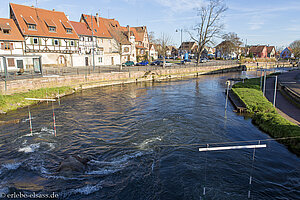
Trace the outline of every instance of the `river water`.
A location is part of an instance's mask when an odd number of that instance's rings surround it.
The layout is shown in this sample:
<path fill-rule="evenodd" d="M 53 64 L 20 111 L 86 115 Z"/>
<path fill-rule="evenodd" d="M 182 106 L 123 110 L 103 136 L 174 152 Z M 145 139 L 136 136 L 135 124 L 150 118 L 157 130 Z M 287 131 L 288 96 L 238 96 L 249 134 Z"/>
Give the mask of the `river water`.
<path fill-rule="evenodd" d="M 235 114 L 231 103 L 225 116 L 225 83 L 228 78 L 239 77 L 239 73 L 230 74 L 203 76 L 196 78 L 166 81 L 159 83 L 139 83 L 90 89 L 61 99 L 61 104 L 54 103 L 57 126 L 57 137 L 54 136 L 51 104 L 45 103 L 31 107 L 33 136 L 30 135 L 27 109 L 22 109 L 1 117 L 0 120 L 21 119 L 20 124 L 1 126 L 0 137 L 0 193 L 10 194 L 14 192 L 48 194 L 54 192 L 62 199 L 173 199 L 247 199 L 249 189 L 251 193 L 250 199 L 300 199 L 300 159 L 288 151 L 286 147 L 274 141 L 263 142 L 268 148 L 256 149 L 254 163 L 252 159 L 253 150 L 232 150 L 213 152 L 199 152 L 198 148 L 208 143 L 221 143 L 233 141 L 264 140 L 270 137 L 251 123 L 251 119 Z M 57 172 L 60 163 L 70 155 L 79 155 L 91 158 L 85 171 L 66 176 Z M 256 143 L 237 143 L 233 145 L 258 144 Z M 213 146 L 228 146 L 228 144 L 210 145 Z M 253 184 L 249 185 L 250 174 Z"/>

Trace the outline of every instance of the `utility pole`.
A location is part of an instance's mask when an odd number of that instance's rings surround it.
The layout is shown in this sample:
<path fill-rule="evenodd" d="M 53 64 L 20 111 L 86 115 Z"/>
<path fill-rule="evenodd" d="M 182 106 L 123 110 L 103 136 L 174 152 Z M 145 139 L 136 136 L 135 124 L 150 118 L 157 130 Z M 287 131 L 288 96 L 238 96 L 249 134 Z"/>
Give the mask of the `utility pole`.
<path fill-rule="evenodd" d="M 273 106 L 275 107 L 276 102 L 276 98 L 277 86 L 277 81 L 278 77 L 276 75 L 275 78 L 275 84 L 274 95 Z"/>
<path fill-rule="evenodd" d="M 180 57 L 182 53 L 182 37 L 183 29 L 182 28 L 180 29 L 176 29 L 176 32 L 179 32 L 180 30 L 181 35 L 181 39 L 180 52 L 181 52 Z"/>
<path fill-rule="evenodd" d="M 91 19 L 92 33 L 92 52 L 93 66 L 93 71 L 95 71 L 95 65 L 94 50 L 94 38 L 93 23 L 93 17 L 91 13 Z"/>

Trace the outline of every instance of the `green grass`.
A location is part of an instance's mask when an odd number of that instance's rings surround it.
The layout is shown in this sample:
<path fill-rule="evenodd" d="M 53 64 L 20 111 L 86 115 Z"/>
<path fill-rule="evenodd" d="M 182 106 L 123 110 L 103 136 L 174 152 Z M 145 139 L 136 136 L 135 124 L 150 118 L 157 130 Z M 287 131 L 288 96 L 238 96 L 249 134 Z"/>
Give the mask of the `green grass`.
<path fill-rule="evenodd" d="M 246 104 L 248 112 L 252 114 L 252 118 L 254 123 L 256 124 L 264 131 L 274 138 L 293 137 L 300 136 L 300 127 L 292 123 L 277 113 L 272 104 L 265 98 L 260 90 L 260 81 L 259 77 L 254 79 L 248 79 L 243 83 L 241 82 L 234 85 L 232 91 Z M 280 140 L 278 141 L 286 145 L 287 145 L 290 150 L 300 156 L 300 139 L 289 139 L 287 140 Z"/>
<path fill-rule="evenodd" d="M 61 95 L 65 94 L 69 94 L 73 92 L 73 89 L 70 87 L 58 87 L 56 88 L 44 88 L 36 90 L 32 90 L 28 92 L 24 93 L 19 93 L 11 95 L 1 95 L 0 93 L 0 110 L 5 113 L 9 111 L 15 110 L 19 108 L 23 107 L 37 103 L 38 102 L 33 101 L 29 101 L 24 98 L 55 98 L 58 94 L 59 93 Z"/>

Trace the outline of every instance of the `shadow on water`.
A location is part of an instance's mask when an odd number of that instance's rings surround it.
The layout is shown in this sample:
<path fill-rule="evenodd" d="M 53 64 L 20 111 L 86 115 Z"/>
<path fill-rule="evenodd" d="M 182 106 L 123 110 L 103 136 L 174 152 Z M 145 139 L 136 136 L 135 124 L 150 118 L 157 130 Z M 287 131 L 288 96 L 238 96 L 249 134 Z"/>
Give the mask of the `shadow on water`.
<path fill-rule="evenodd" d="M 54 104 L 57 124 L 57 138 L 53 134 L 52 107 L 45 103 L 31 108 L 32 116 L 33 136 L 29 135 L 29 126 L 27 109 L 18 110 L 2 117 L 6 119 L 22 119 L 19 124 L 1 126 L 0 145 L 0 193 L 25 192 L 49 193 L 56 192 L 60 198 L 75 199 L 199 199 L 204 197 L 202 188 L 206 187 L 206 199 L 247 199 L 252 161 L 252 150 L 247 150 L 203 153 L 198 151 L 200 144 L 266 139 L 270 138 L 252 124 L 250 119 L 242 117 L 233 112 L 233 108 L 229 103 L 225 118 L 224 108 L 225 104 L 224 91 L 226 82 L 229 77 L 238 78 L 240 73 L 212 75 L 180 80 L 164 81 L 157 83 L 147 82 L 90 89 L 61 99 L 61 105 Z M 256 150 L 251 193 L 254 199 L 269 199 L 282 198 L 295 199 L 299 198 L 300 174 L 300 160 L 282 145 L 274 141 L 268 141 L 268 148 Z M 90 158 L 84 171 L 64 175 L 57 171 L 59 164 L 72 154 Z"/>

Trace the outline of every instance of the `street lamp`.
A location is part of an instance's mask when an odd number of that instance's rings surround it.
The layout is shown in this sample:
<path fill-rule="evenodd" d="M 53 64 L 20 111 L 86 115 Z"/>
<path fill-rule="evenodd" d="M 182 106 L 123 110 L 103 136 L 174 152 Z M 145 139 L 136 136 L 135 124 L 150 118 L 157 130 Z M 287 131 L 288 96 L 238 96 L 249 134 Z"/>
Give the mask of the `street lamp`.
<path fill-rule="evenodd" d="M 183 29 L 182 28 L 180 29 L 176 29 L 176 32 L 179 32 L 180 30 L 181 36 L 181 40 L 180 51 L 181 51 L 180 54 L 181 52 L 180 57 L 182 53 L 182 37 Z"/>

